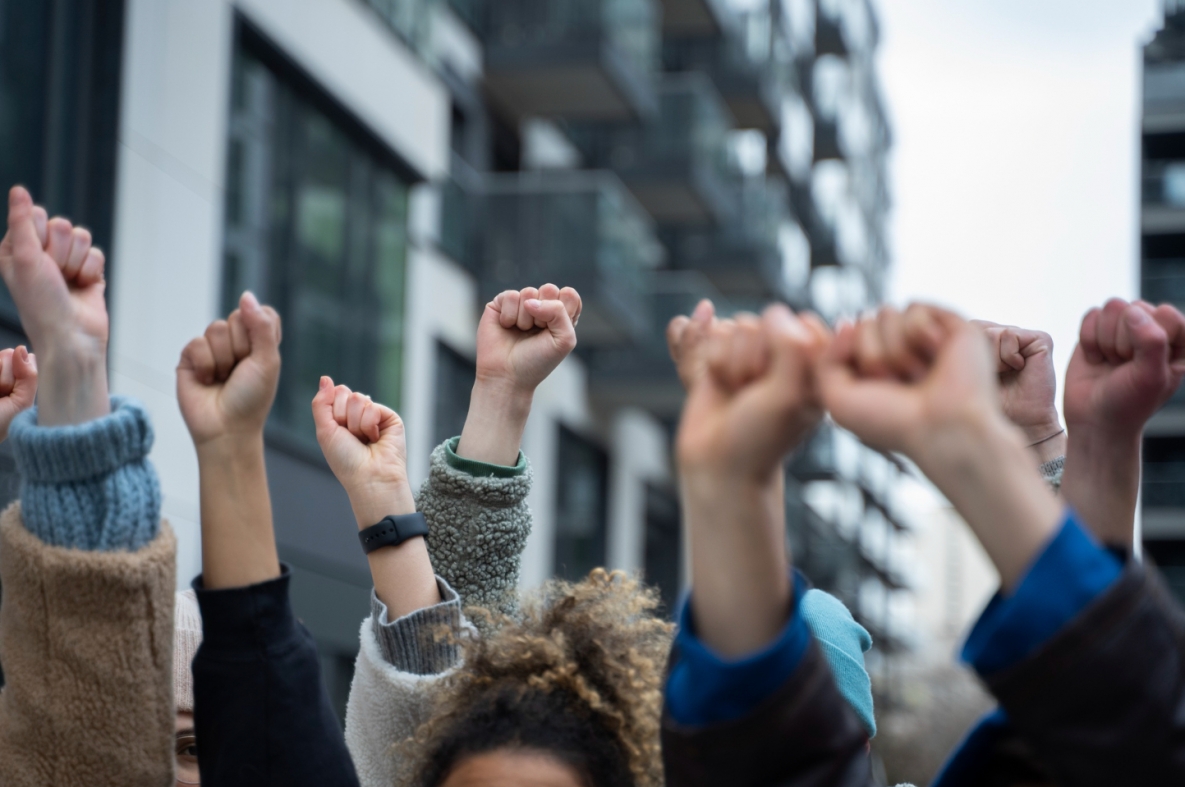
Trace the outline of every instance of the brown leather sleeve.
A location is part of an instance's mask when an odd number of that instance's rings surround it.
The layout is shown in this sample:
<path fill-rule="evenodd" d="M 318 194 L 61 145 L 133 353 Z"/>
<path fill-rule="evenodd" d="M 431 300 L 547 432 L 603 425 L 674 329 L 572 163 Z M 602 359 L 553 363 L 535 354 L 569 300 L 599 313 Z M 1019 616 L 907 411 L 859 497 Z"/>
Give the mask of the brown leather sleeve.
<path fill-rule="evenodd" d="M 152 542 L 136 552 L 99 552 L 49 547 L 24 529 L 17 503 L 0 515 L 0 577 L 3 583 L 3 602 L 0 606 L 0 657 L 7 682 L 0 694 L 0 787 L 119 785 L 167 786 L 173 784 L 172 635 L 175 580 L 175 538 L 166 523 Z"/>
<path fill-rule="evenodd" d="M 1185 785 L 1185 616 L 1154 570 L 1130 562 L 1118 581 L 1051 641 L 1021 664 L 985 679 L 1020 733 L 1063 787 L 1091 787 Z"/>
<path fill-rule="evenodd" d="M 662 744 L 667 787 L 871 787 L 874 783 L 866 748 L 867 736 L 857 718 L 843 698 L 816 643 L 812 642 L 797 669 L 781 688 L 748 716 L 734 722 L 698 728 L 681 727 L 664 713 Z"/>

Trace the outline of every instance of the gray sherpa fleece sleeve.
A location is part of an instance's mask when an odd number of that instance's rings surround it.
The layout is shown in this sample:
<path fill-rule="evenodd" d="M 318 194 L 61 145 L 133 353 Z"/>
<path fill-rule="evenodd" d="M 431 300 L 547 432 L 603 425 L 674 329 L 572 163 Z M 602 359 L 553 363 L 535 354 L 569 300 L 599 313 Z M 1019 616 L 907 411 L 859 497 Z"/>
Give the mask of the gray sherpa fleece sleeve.
<path fill-rule="evenodd" d="M 427 543 L 434 570 L 459 594 L 464 607 L 477 606 L 510 615 L 517 613 L 517 591 L 521 557 L 533 521 L 526 500 L 532 481 L 532 471 L 521 453 L 516 467 L 480 476 L 474 473 L 474 464 L 455 456 L 456 437 L 438 446 L 432 453 L 428 478 L 421 488 L 417 505 L 429 524 Z"/>

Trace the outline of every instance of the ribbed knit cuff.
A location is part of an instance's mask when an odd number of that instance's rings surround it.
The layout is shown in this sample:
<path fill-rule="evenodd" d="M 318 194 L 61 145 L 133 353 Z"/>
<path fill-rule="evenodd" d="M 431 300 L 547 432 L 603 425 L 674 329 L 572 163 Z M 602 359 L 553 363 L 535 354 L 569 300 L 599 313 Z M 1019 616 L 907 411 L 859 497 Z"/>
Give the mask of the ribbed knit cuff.
<path fill-rule="evenodd" d="M 524 453 L 520 449 L 515 466 L 507 466 L 488 463 L 459 456 L 456 452 L 461 437 L 457 436 L 443 442 L 445 460 L 450 467 L 475 477 L 510 478 L 523 475 L 526 471 L 527 465 Z"/>
<path fill-rule="evenodd" d="M 459 595 L 441 577 L 436 578 L 442 601 L 436 605 L 419 610 L 389 622 L 387 607 L 372 589 L 371 605 L 373 629 L 384 659 L 398 670 L 417 675 L 430 675 L 439 674 L 455 666 L 460 658 L 460 647 L 456 639 L 462 629 L 461 603 Z"/>
<path fill-rule="evenodd" d="M 1046 482 L 1055 492 L 1060 491 L 1064 469 L 1065 457 L 1061 456 L 1039 465 L 1039 471 Z"/>
<path fill-rule="evenodd" d="M 105 551 L 138 549 L 154 539 L 159 530 L 161 500 L 158 478 L 147 457 L 153 442 L 153 432 L 146 410 L 128 398 L 112 396 L 110 415 L 78 425 L 44 427 L 38 425 L 36 406 L 15 417 L 9 433 L 21 479 L 22 514 L 26 528 L 47 544 L 62 547 Z"/>

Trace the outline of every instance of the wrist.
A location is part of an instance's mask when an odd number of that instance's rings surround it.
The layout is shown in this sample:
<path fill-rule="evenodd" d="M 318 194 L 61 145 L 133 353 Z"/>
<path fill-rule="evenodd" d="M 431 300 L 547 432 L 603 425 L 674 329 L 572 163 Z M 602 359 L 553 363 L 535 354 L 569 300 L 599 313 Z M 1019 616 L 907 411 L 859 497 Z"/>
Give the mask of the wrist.
<path fill-rule="evenodd" d="M 534 390 L 500 379 L 481 378 L 476 381 L 472 390 L 468 413 L 456 451 L 458 457 L 504 466 L 512 466 L 516 464 L 526 423 L 532 406 Z"/>
<path fill-rule="evenodd" d="M 52 342 L 47 350 L 38 356 L 39 368 L 38 423 L 45 426 L 80 424 L 110 414 L 105 343 L 95 342 Z"/>
<path fill-rule="evenodd" d="M 358 486 L 347 490 L 351 505 L 359 530 L 372 526 L 388 516 L 414 513 L 416 508 L 410 485 L 407 481 L 379 482 Z"/>

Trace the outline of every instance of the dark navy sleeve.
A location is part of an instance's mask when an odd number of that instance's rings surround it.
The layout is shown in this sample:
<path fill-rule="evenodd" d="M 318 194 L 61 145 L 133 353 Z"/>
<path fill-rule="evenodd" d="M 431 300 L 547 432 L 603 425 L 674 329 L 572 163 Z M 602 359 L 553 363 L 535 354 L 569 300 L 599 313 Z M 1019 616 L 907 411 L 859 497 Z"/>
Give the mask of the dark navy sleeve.
<path fill-rule="evenodd" d="M 988 675 L 1019 663 L 1048 641 L 1116 581 L 1122 572 L 1122 564 L 1116 556 L 1101 546 L 1082 528 L 1073 512 L 1068 510 L 1060 530 L 1037 558 L 1011 595 L 997 594 L 989 603 L 969 635 L 962 652 L 962 659 L 983 675 Z"/>
<path fill-rule="evenodd" d="M 355 787 L 359 784 L 340 726 L 322 682 L 319 658 L 312 636 L 294 616 L 288 596 L 290 573 L 286 566 L 279 578 L 247 587 L 213 590 L 203 589 L 201 576 L 193 581 L 203 619 L 203 641 L 193 662 L 195 731 L 202 787 L 320 785 Z"/>
<path fill-rule="evenodd" d="M 667 709 L 672 719 L 682 725 L 701 726 L 726 722 L 745 717 L 764 700 L 774 695 L 796 670 L 810 642 L 811 634 L 799 610 L 799 602 L 810 586 L 797 570 L 794 575 L 793 605 L 788 621 L 776 640 L 760 651 L 736 660 L 723 659 L 699 640 L 694 629 L 690 594 L 680 608 L 675 648 L 680 655 L 668 678 L 666 690 Z"/>

